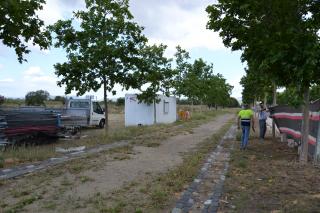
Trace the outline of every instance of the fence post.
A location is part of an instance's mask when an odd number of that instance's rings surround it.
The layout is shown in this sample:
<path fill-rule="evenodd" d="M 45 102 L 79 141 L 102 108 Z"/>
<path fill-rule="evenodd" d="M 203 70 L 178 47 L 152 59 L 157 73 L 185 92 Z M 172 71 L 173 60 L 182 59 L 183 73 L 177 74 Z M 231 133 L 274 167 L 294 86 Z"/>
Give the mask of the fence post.
<path fill-rule="evenodd" d="M 316 143 L 315 151 L 314 156 L 314 163 L 320 165 L 320 121 L 318 121 L 318 129 Z"/>
<path fill-rule="evenodd" d="M 287 134 L 286 133 L 282 133 L 281 136 L 281 142 L 283 142 L 287 143 Z"/>

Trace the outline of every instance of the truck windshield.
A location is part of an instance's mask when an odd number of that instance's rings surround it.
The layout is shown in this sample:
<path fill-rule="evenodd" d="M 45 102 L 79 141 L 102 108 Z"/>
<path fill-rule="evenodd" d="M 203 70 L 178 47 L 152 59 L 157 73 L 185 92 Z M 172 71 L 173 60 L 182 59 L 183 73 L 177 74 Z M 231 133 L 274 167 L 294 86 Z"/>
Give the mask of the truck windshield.
<path fill-rule="evenodd" d="M 93 102 L 93 111 L 98 114 L 103 114 L 103 111 L 98 102 Z"/>

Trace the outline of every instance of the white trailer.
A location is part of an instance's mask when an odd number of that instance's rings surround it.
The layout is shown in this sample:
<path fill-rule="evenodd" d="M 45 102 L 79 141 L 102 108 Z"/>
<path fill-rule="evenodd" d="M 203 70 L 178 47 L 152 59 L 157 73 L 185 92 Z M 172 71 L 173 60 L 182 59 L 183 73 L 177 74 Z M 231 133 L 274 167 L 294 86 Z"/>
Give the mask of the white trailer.
<path fill-rule="evenodd" d="M 159 103 L 153 104 L 139 103 L 139 101 L 136 94 L 125 94 L 125 126 L 147 125 L 151 125 L 155 123 L 171 123 L 175 122 L 177 118 L 176 99 L 175 97 L 168 97 L 163 95 L 159 95 L 160 101 Z"/>

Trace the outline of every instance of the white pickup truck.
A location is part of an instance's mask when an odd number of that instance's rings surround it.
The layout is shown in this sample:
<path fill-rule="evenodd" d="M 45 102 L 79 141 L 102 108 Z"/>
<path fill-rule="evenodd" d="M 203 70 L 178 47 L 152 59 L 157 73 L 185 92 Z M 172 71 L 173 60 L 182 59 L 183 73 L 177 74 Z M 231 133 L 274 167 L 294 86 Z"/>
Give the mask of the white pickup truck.
<path fill-rule="evenodd" d="M 67 99 L 65 108 L 59 108 L 31 107 L 21 107 L 14 109 L 6 109 L 0 108 L 0 148 L 6 147 L 9 144 L 17 144 L 31 138 L 41 135 L 55 136 L 70 134 L 76 134 L 82 127 L 93 126 L 98 126 L 103 129 L 105 122 L 105 115 L 103 110 L 100 106 L 98 101 L 90 99 Z"/>
<path fill-rule="evenodd" d="M 99 104 L 98 100 L 88 99 L 75 99 L 71 98 L 66 100 L 65 108 L 52 108 L 28 106 L 19 108 L 18 111 L 23 112 L 31 112 L 35 113 L 34 115 L 38 114 L 45 112 L 51 113 L 61 116 L 58 122 L 58 126 L 62 127 L 71 126 L 77 126 L 81 127 L 92 126 L 98 126 L 101 128 L 103 128 L 105 124 L 105 116 L 104 111 Z M 37 121 L 36 115 L 33 121 L 33 123 Z"/>
<path fill-rule="evenodd" d="M 98 126 L 101 128 L 103 128 L 105 124 L 105 116 L 104 111 L 99 104 L 99 102 L 95 100 L 89 99 L 68 99 L 66 102 L 66 108 L 62 110 L 61 115 L 61 119 L 62 125 L 75 125 L 77 124 L 81 126 Z"/>

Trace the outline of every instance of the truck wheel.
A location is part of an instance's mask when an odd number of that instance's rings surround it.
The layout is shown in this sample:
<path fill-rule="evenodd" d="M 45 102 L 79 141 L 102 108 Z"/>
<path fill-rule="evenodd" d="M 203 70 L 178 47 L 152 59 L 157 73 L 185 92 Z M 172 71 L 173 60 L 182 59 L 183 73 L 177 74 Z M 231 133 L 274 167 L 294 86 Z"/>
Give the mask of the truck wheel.
<path fill-rule="evenodd" d="M 105 120 L 103 119 L 101 120 L 100 120 L 99 124 L 99 128 L 104 128 L 105 124 Z"/>

